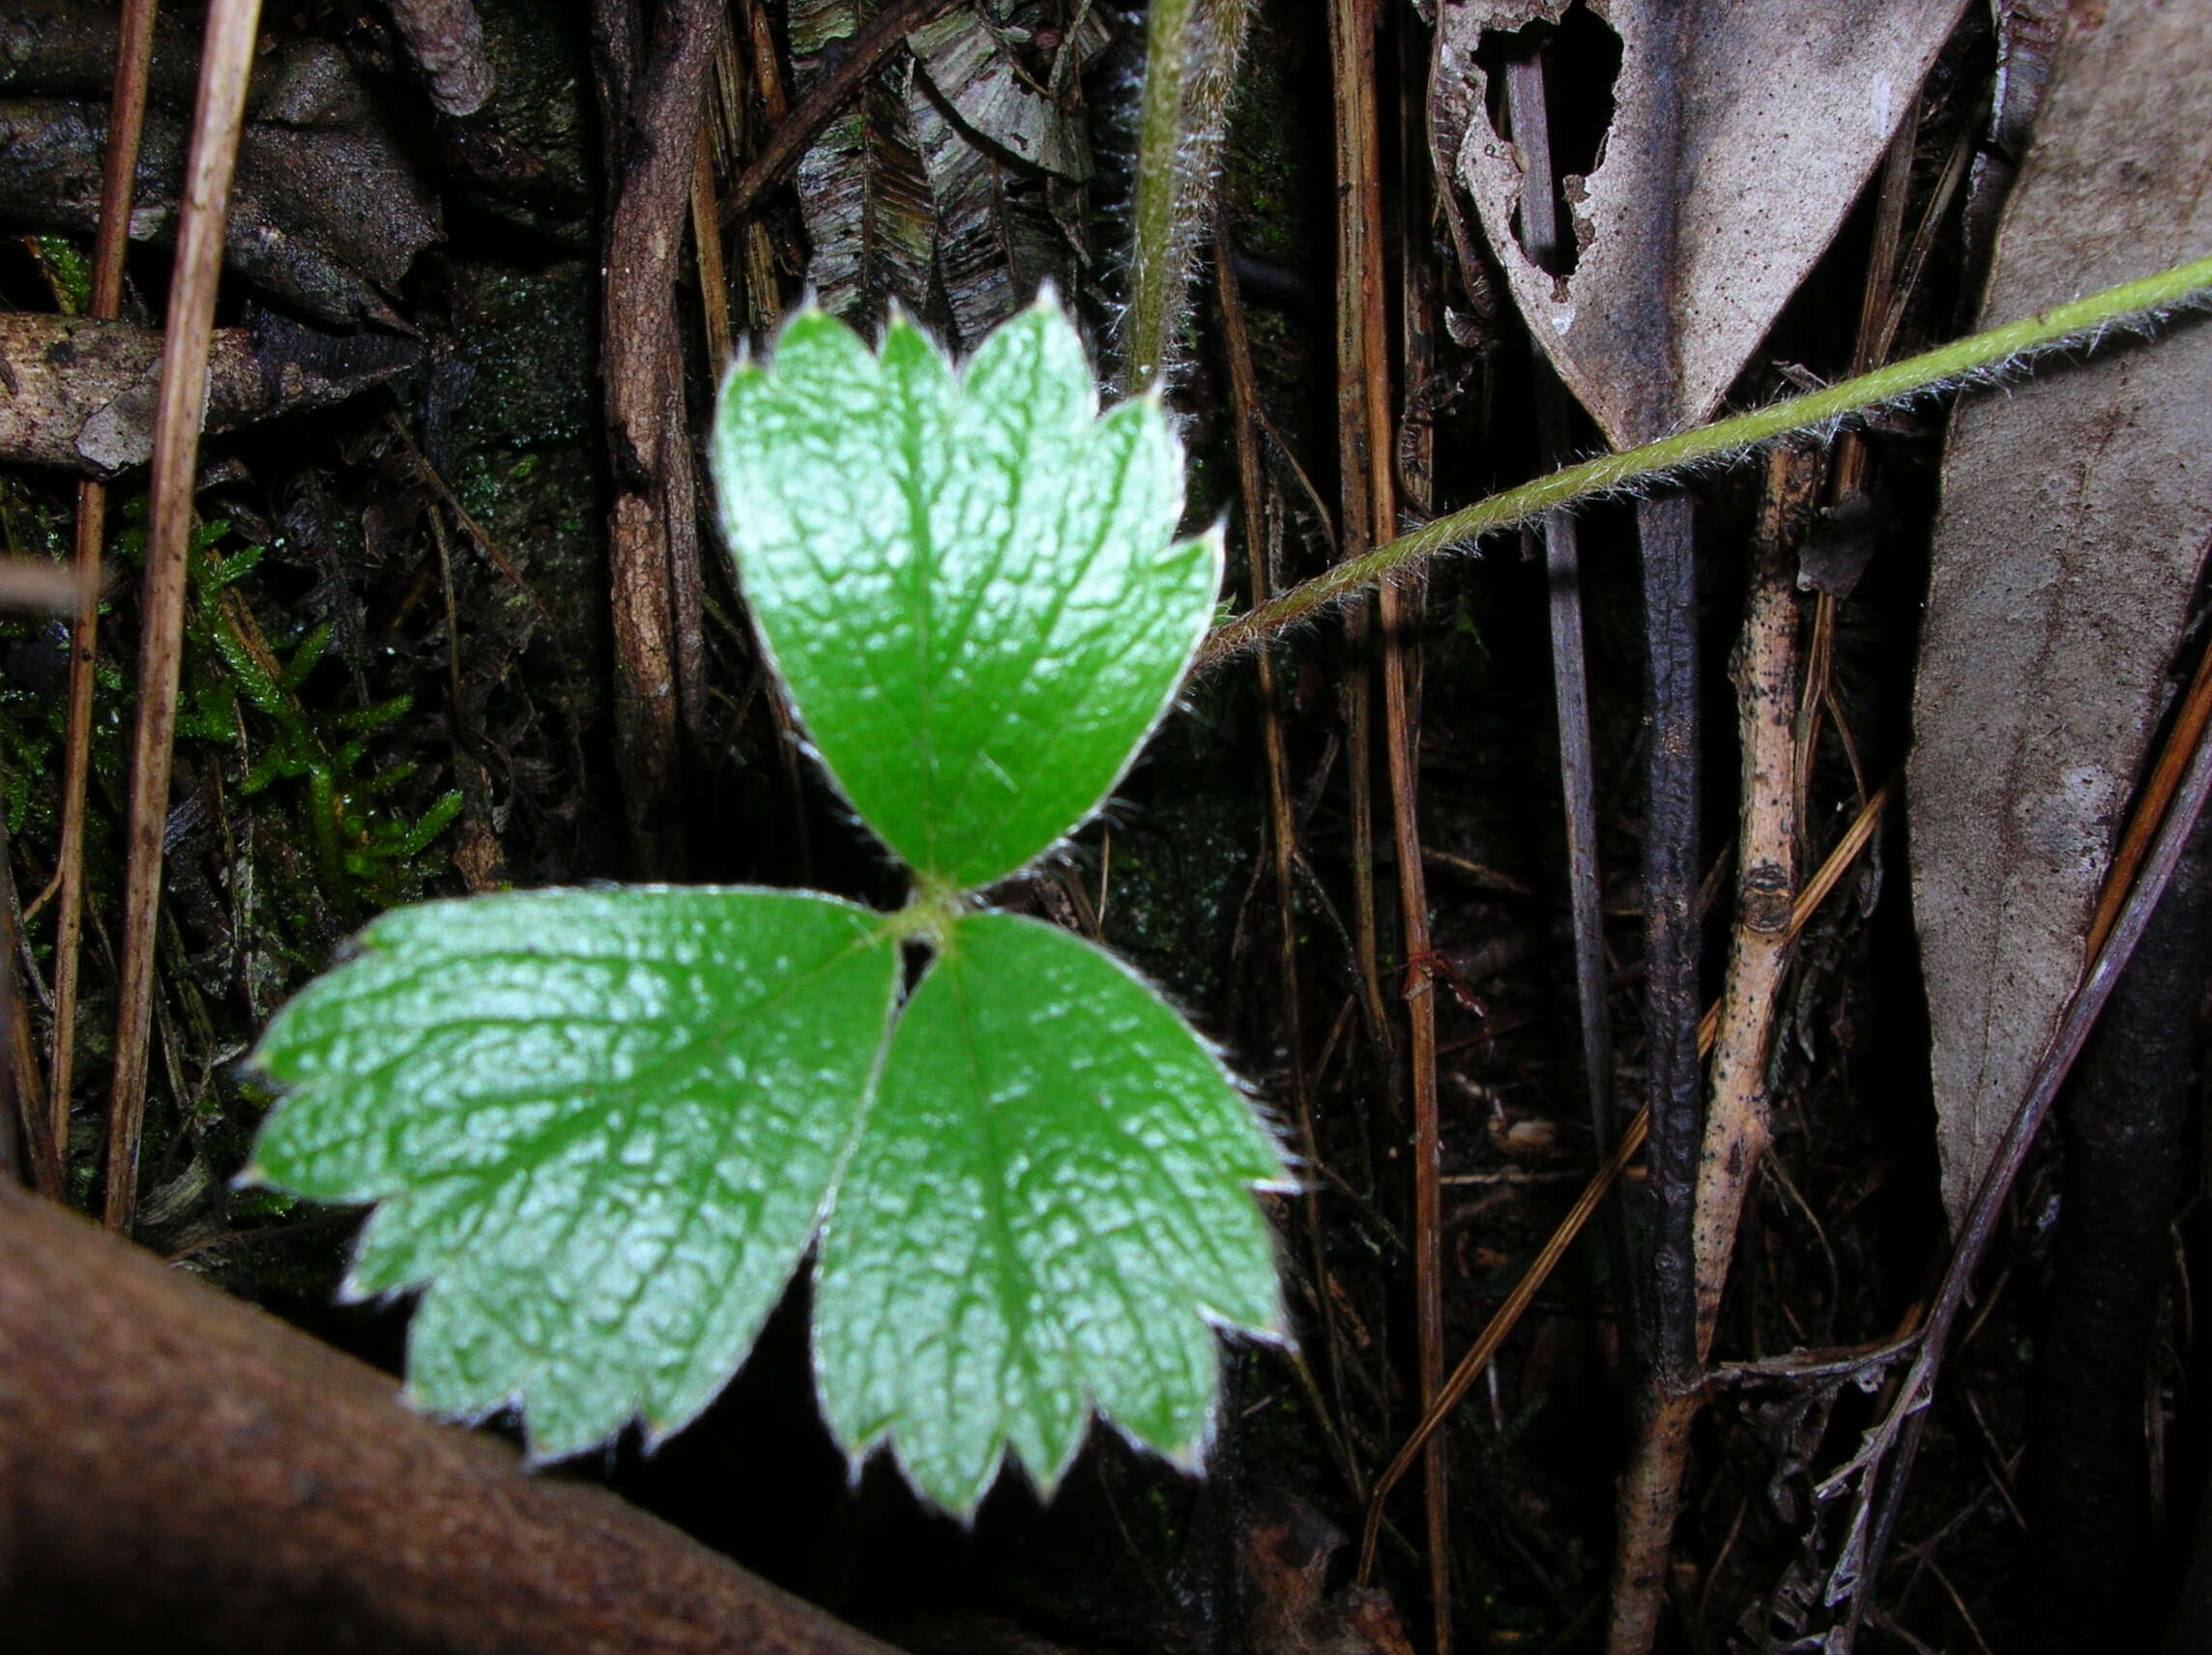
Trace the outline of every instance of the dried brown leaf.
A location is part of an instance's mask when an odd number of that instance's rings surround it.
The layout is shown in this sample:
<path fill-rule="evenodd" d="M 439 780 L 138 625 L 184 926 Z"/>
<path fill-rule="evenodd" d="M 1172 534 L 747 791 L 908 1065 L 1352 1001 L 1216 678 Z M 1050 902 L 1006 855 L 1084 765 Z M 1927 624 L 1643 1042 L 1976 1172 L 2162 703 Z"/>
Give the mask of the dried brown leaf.
<path fill-rule="evenodd" d="M 935 203 L 937 270 L 954 325 L 954 346 L 962 352 L 972 351 L 991 329 L 1030 301 L 1048 278 L 1070 287 L 1074 261 L 1050 210 L 1045 173 L 1004 160 L 978 144 L 940 107 L 917 78 L 909 100 L 910 120 Z"/>
<path fill-rule="evenodd" d="M 960 9 L 908 36 L 908 44 L 920 62 L 922 75 L 967 128 L 1019 160 L 1078 183 L 1091 175 L 1091 157 L 1078 102 L 1065 92 L 1059 98 L 1017 59 L 1004 31 L 975 10 Z M 1072 52 L 1076 69 L 1105 44 L 1105 28 L 1087 12 L 1080 35 L 1061 48 Z"/>
<path fill-rule="evenodd" d="M 1615 0 L 1591 7 L 1621 42 L 1614 118 L 1594 171 L 1566 185 L 1577 263 L 1569 275 L 1553 276 L 1523 250 L 1513 225 L 1523 181 L 1520 153 L 1490 122 L 1488 75 L 1476 57 L 1485 34 L 1562 19 L 1569 0 L 1449 0 L 1441 6 L 1433 116 L 1441 161 L 1470 197 L 1531 333 L 1615 446 L 1625 447 L 1707 417 L 1819 257 L 1865 183 L 1964 7 L 1954 0 Z"/>
<path fill-rule="evenodd" d="M 852 107 L 829 125 L 800 160 L 793 176 L 810 247 L 806 277 L 821 305 L 830 312 L 871 328 L 893 301 L 917 316 L 932 316 L 931 278 L 936 225 L 934 204 L 909 113 L 915 62 L 903 53 L 867 81 Z M 850 0 L 794 0 L 788 21 L 801 94 L 830 73 L 834 60 L 864 21 L 863 9 Z"/>
<path fill-rule="evenodd" d="M 1916 742 L 1910 769 L 1913 882 L 1931 1011 L 1944 1197 L 1955 1219 L 1965 1206 L 2080 973 L 2088 922 L 2152 728 L 2212 524 L 2212 328 L 2196 324 L 2149 350 L 2113 352 L 1962 409 L 1950 436 L 1915 706 Z M 1980 326 L 1992 326 L 2212 249 L 2212 35 L 2198 0 L 2111 0 L 2101 27 L 2077 29 L 2064 47 L 2001 233 Z"/>

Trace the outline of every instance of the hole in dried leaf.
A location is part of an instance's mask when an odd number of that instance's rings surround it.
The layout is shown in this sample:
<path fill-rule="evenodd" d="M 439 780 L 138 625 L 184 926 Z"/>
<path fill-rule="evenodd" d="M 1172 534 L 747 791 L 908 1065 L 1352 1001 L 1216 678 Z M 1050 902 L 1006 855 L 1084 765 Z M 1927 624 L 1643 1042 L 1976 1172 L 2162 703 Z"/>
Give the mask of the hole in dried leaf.
<path fill-rule="evenodd" d="M 1615 90 L 1623 53 L 1618 35 L 1581 0 L 1574 0 L 1556 22 L 1540 19 L 1514 31 L 1486 31 L 1475 55 L 1488 82 L 1487 114 L 1497 133 L 1516 143 L 1530 178 L 1549 177 L 1549 189 L 1526 189 L 1512 223 L 1514 236 L 1532 262 L 1557 276 L 1573 271 L 1580 249 L 1569 210 L 1568 180 L 1583 180 L 1597 169 L 1615 108 Z M 1520 123 L 1542 123 L 1525 137 L 1515 127 Z"/>

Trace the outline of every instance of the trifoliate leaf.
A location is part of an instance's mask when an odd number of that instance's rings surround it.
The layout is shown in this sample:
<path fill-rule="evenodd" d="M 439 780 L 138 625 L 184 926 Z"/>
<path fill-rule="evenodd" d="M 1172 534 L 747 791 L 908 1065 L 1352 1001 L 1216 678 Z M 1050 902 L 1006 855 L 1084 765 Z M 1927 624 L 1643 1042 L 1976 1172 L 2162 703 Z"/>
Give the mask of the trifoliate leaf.
<path fill-rule="evenodd" d="M 1171 545 L 1182 503 L 1180 457 L 1156 401 L 1127 402 L 1101 417 L 1079 337 L 1053 302 L 1044 300 L 996 330 L 958 375 L 917 327 L 894 317 L 879 357 L 837 320 L 810 310 L 785 327 L 768 365 L 740 365 L 724 386 L 713 436 L 713 462 L 727 536 L 756 624 L 823 762 L 859 815 L 925 881 L 956 889 L 977 888 L 1024 865 L 1098 806 L 1165 709 L 1209 618 L 1221 568 L 1218 537 Z"/>
<path fill-rule="evenodd" d="M 1204 1435 L 1217 1389 L 1213 1322 L 1268 1333 L 1280 1324 L 1269 1234 L 1249 1190 L 1284 1177 L 1279 1152 L 1216 1061 L 1176 1013 L 1105 953 L 1063 932 L 1007 915 L 964 916 L 900 1017 L 865 1132 L 841 1183 L 822 1241 L 815 1298 L 817 1380 L 837 1437 L 857 1456 L 887 1437 L 918 1489 L 950 1511 L 972 1512 L 1009 1448 L 1047 1492 L 1071 1461 L 1092 1408 L 1132 1437 L 1177 1458 L 1190 1457 Z"/>
<path fill-rule="evenodd" d="M 606 1440 L 636 1416 L 658 1437 L 689 1421 L 735 1373 L 802 1253 L 860 1118 L 898 985 L 899 945 L 881 938 L 882 916 L 825 897 L 747 889 L 554 891 L 429 904 L 386 915 L 363 935 L 361 956 L 312 984 L 273 1022 L 255 1060 L 291 1090 L 263 1129 L 250 1177 L 323 1201 L 382 1203 L 364 1234 L 347 1288 L 358 1295 L 426 1287 L 410 1331 L 409 1400 L 431 1412 L 472 1418 L 519 1401 L 534 1455 L 554 1459 Z"/>

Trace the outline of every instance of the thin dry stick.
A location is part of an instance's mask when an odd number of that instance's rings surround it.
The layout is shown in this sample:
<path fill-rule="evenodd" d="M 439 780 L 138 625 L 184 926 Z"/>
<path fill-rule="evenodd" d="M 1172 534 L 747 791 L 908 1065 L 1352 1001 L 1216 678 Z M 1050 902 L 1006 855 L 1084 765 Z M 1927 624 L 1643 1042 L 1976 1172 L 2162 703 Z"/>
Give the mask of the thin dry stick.
<path fill-rule="evenodd" d="M 1419 1403 L 1425 1412 L 1444 1379 L 1441 1110 L 1438 1090 L 1435 983 L 1428 965 L 1432 950 L 1419 821 L 1419 648 L 1413 633 L 1423 584 L 1417 579 L 1383 583 L 1377 598 L 1382 655 L 1384 754 L 1390 793 L 1405 977 L 1408 1067 L 1413 1124 L 1413 1251 Z M 1358 73 L 1365 159 L 1345 212 L 1360 217 L 1359 243 L 1367 255 L 1357 269 L 1362 398 L 1365 409 L 1369 543 L 1388 539 L 1397 518 L 1384 286 L 1380 131 L 1375 41 L 1379 18 L 1369 6 L 1356 23 L 1364 48 Z M 1438 1436 L 1425 1451 L 1424 1489 L 1434 1651 L 1448 1655 L 1453 1641 L 1447 1442 Z M 1418 314 L 1416 234 L 1409 233 L 1406 271 L 1409 287 L 1402 312 L 1408 345 L 1408 382 L 1415 381 L 1414 351 L 1427 351 L 1429 323 Z M 1417 170 L 1422 151 L 1410 147 L 1402 157 L 1404 207 L 1410 225 L 1424 220 L 1425 190 Z"/>
<path fill-rule="evenodd" d="M 1359 64 L 1373 64 L 1373 0 L 1330 0 L 1329 28 L 1337 125 L 1336 170 L 1339 189 L 1336 383 L 1341 513 L 1339 567 L 1356 560 L 1372 543 L 1370 434 L 1365 400 L 1365 319 L 1357 284 L 1381 250 L 1368 250 L 1366 221 L 1357 208 L 1357 192 L 1376 163 L 1377 141 L 1371 95 L 1361 123 L 1362 86 L 1371 87 L 1371 72 L 1363 79 Z M 1382 1059 L 1396 1103 L 1394 1039 L 1382 988 L 1374 866 L 1372 693 L 1369 676 L 1373 598 L 1364 593 L 1347 607 L 1347 664 L 1340 687 L 1350 798 L 1354 957 L 1370 1039 Z"/>
<path fill-rule="evenodd" d="M 1575 517 L 1562 508 L 1543 517 L 1554 685 L 1568 857 L 1579 1015 L 1589 1109 L 1599 1153 L 1608 1152 L 1613 1141 L 1612 1062 L 1592 754 L 1582 610 L 1579 540 Z M 1505 79 L 1509 125 L 1524 169 L 1520 207 L 1523 243 L 1531 259 L 1549 269 L 1562 251 L 1550 146 L 1543 52 L 1507 62 Z M 1565 460 L 1568 443 L 1567 393 L 1539 348 L 1532 347 L 1540 456 L 1553 467 Z"/>
<path fill-rule="evenodd" d="M 63 808 L 58 850 L 60 888 L 56 921 L 52 1050 L 46 1125 L 52 1165 L 66 1174 L 69 1110 L 73 1093 L 83 893 L 83 841 L 89 784 L 106 501 L 105 485 L 88 479 L 79 483 L 73 564 L 79 583 L 72 633 Z M 95 240 L 90 315 L 99 320 L 119 317 L 130 218 L 155 31 L 156 0 L 124 0 L 102 176 L 101 215 Z"/>
<path fill-rule="evenodd" d="M 1785 941 L 1794 898 L 1796 828 L 1792 718 L 1798 624 L 1792 532 L 1809 508 L 1819 476 L 1818 455 L 1785 446 L 1771 450 L 1754 547 L 1752 584 L 1734 668 L 1740 730 L 1740 815 L 1736 919 L 1722 1007 L 1699 1176 L 1695 1219 L 1699 1360 L 1709 1361 L 1722 1291 L 1749 1181 L 1772 1137 L 1766 1072 L 1776 1007 L 1789 954 Z"/>
<path fill-rule="evenodd" d="M 104 1194 L 104 1222 L 109 1230 L 126 1234 L 132 1222 L 146 1091 L 146 1063 L 175 719 L 180 675 L 196 457 L 206 394 L 208 361 L 228 202 L 260 8 L 258 0 L 210 0 L 165 334 L 151 468 L 146 584 L 142 604 L 138 701 L 130 804 L 125 930 Z"/>
<path fill-rule="evenodd" d="M 780 64 L 771 26 L 762 0 L 745 0 L 743 11 L 754 78 L 761 95 L 763 114 L 771 128 L 782 124 L 788 113 L 788 97 L 782 80 Z"/>
<path fill-rule="evenodd" d="M 1356 1581 L 1363 1585 L 1371 1581 L 1384 1506 L 1389 1494 L 1475 1382 L 1616 1180 L 1645 1141 L 1648 1109 L 1639 1111 L 1573 1206 L 1449 1377 L 1436 1400 L 1376 1483 L 1367 1505 Z M 1796 899 L 1784 944 L 1793 944 L 1868 843 L 1897 789 L 1894 780 L 1876 793 Z M 1709 1051 L 1719 1023 L 1719 1003 L 1708 1009 L 1699 1028 L 1700 1051 Z"/>
<path fill-rule="evenodd" d="M 20 1175 L 15 1152 L 19 1141 L 35 1188 L 47 1200 L 60 1201 L 63 1191 L 63 1170 L 58 1161 L 58 1148 L 45 1132 L 39 1091 L 39 1073 L 16 969 L 20 941 L 17 894 L 13 877 L 12 853 L 4 814 L 0 814 L 0 1184 Z"/>
<path fill-rule="evenodd" d="M 1892 277 L 1897 268 L 1918 134 L 1918 103 L 1914 100 L 1890 144 L 1884 166 L 1852 363 L 1853 372 L 1863 372 L 1881 359 L 1902 311 L 1902 299 L 1892 304 Z M 1794 811 L 1799 824 L 1810 821 L 1809 797 L 1816 747 L 1823 719 L 1834 707 L 1833 644 L 1838 599 L 1832 592 L 1821 591 L 1816 598 L 1808 666 L 1797 706 L 1794 735 Z M 1866 449 L 1860 433 L 1851 430 L 1838 438 L 1830 482 L 1830 503 L 1840 508 L 1858 501 L 1865 487 Z M 1849 738 L 1840 714 L 1835 720 L 1839 734 Z"/>
<path fill-rule="evenodd" d="M 733 351 L 726 278 L 714 194 L 713 107 L 710 103 L 699 128 L 690 189 L 690 215 L 703 322 L 709 349 L 711 372 L 718 379 Z M 718 83 L 728 57 L 726 48 L 718 53 L 713 75 Z"/>
<path fill-rule="evenodd" d="M 1298 1147 L 1310 1172 L 1321 1166 L 1309 1078 L 1304 1056 L 1294 902 L 1297 839 L 1272 652 L 1264 648 L 1255 654 L 1266 766 L 1279 946 L 1278 962 Z M 1263 482 L 1256 419 L 1259 397 L 1225 215 L 1215 213 L 1214 268 L 1224 355 L 1229 369 L 1245 553 L 1254 601 L 1262 601 L 1269 587 L 1268 548 L 1264 528 Z M 1322 1411 L 1333 1442 L 1340 1442 L 1344 1396 L 1341 1342 L 1326 1265 L 1318 1176 L 1305 1178 L 1301 1203 L 1316 1302 L 1322 1326 L 1335 1415 Z M 1357 1469 L 1347 1454 L 1343 1468 L 1356 1490 Z"/>

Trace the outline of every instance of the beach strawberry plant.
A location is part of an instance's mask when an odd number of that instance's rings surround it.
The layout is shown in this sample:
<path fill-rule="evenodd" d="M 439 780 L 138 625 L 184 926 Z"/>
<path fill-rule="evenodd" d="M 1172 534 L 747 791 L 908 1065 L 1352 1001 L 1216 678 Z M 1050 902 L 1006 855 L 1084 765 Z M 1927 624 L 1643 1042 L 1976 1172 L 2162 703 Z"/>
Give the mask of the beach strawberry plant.
<path fill-rule="evenodd" d="M 1157 401 L 1140 397 L 1102 414 L 1077 332 L 1049 297 L 1002 326 L 959 370 L 911 322 L 893 319 L 878 351 L 818 309 L 790 321 L 766 363 L 740 364 L 722 388 L 712 446 L 726 535 L 760 639 L 831 783 L 912 876 L 909 905 L 887 914 L 826 895 L 745 887 L 554 890 L 429 903 L 390 913 L 272 1022 L 256 1061 L 285 1092 L 261 1132 L 248 1176 L 318 1201 L 373 1204 L 344 1291 L 356 1296 L 421 1292 L 409 1337 L 407 1397 L 424 1410 L 464 1420 L 518 1408 L 534 1457 L 553 1460 L 603 1443 L 635 1420 L 656 1441 L 690 1422 L 737 1370 L 796 1268 L 814 1251 L 813 1371 L 825 1418 L 855 1461 L 887 1444 L 917 1488 L 946 1510 L 970 1513 L 1010 1457 L 1047 1493 L 1069 1466 L 1093 1414 L 1171 1457 L 1196 1455 L 1217 1392 L 1216 1327 L 1276 1334 L 1282 1322 L 1269 1236 L 1251 1191 L 1284 1180 L 1282 1154 L 1214 1055 L 1172 1008 L 1110 954 L 1066 932 L 982 906 L 977 893 L 1038 858 L 1099 806 L 1167 709 L 1212 615 L 1222 564 L 1218 534 L 1178 542 L 1182 461 Z M 907 993 L 909 949 L 928 956 Z"/>

